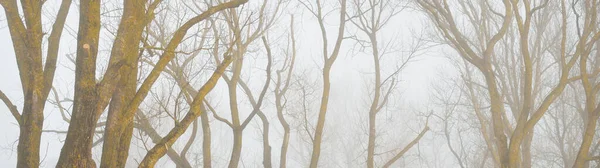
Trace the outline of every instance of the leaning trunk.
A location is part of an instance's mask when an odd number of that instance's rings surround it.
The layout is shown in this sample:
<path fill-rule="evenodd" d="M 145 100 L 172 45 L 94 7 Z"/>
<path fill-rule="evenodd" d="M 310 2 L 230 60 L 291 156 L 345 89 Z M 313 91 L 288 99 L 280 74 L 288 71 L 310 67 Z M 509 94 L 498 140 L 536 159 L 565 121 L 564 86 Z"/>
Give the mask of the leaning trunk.
<path fill-rule="evenodd" d="M 107 118 L 107 124 L 105 130 L 101 163 L 101 167 L 124 167 L 127 160 L 130 142 L 133 131 L 133 118 L 127 119 L 123 119 L 123 113 L 126 105 L 133 97 L 135 95 L 136 89 L 137 64 L 134 64 L 128 75 L 123 75 L 119 84 L 112 98 Z"/>
<path fill-rule="evenodd" d="M 316 128 L 315 128 L 313 144 L 313 149 L 311 157 L 310 166 L 310 168 L 317 168 L 318 166 L 318 162 L 320 157 L 321 147 L 322 138 L 324 129 L 326 116 L 328 101 L 329 101 L 330 83 L 329 75 L 331 67 L 331 64 L 326 64 L 323 71 L 323 91 L 321 100 L 321 104 Z"/>
<path fill-rule="evenodd" d="M 116 58 L 122 58 L 126 64 L 119 69 L 118 74 L 121 74 L 110 103 L 104 137 L 101 167 L 125 167 L 126 163 L 131 139 L 133 131 L 133 115 L 126 118 L 125 114 L 128 106 L 136 93 L 139 50 L 137 49 L 144 28 L 146 15 L 145 10 L 145 0 L 128 0 L 124 2 L 124 13 L 121 19 L 115 42 L 112 48 L 111 57 Z"/>
<path fill-rule="evenodd" d="M 589 154 L 589 150 L 592 144 L 593 139 L 595 134 L 598 116 L 599 115 L 589 115 L 583 136 L 583 139 L 580 148 L 573 166 L 573 168 L 579 168 L 584 167 L 584 165 L 588 162 Z"/>

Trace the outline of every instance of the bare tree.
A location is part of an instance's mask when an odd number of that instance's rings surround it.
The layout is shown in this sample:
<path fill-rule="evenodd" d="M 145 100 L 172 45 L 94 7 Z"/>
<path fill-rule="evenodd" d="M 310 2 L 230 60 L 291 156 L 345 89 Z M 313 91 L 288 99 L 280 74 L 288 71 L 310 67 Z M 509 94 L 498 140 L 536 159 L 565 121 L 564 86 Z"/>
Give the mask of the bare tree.
<path fill-rule="evenodd" d="M 32 1 L 0 0 L 13 46 L 23 97 L 0 91 L 0 98 L 19 127 L 16 167 L 43 167 L 47 161 L 40 157 L 40 142 L 50 142 L 46 136 L 57 136 L 63 144 L 56 167 L 152 167 L 174 166 L 179 168 L 227 166 L 233 168 L 251 166 L 278 167 L 390 167 L 416 165 L 432 167 L 454 166 L 463 168 L 476 167 L 523 168 L 532 167 L 565 167 L 584 168 L 600 166 L 600 135 L 597 127 L 600 116 L 600 39 L 599 0 L 498 0 L 421 0 L 413 1 L 391 0 L 303 0 L 294 2 L 285 0 L 211 0 L 195 1 L 129 0 L 109 2 L 97 0 L 78 1 L 78 22 L 70 23 L 67 19 L 72 1 Z M 403 71 L 423 51 L 446 57 L 442 62 L 435 57 L 423 57 L 425 61 L 436 60 L 443 72 L 433 83 L 431 96 L 419 95 L 416 100 L 430 97 L 430 104 L 406 105 L 400 99 L 403 88 L 416 84 Z M 65 69 L 71 69 L 74 77 L 66 80 L 67 85 L 54 84 L 57 65 L 63 29 L 72 35 L 75 53 L 66 54 Z M 420 20 L 418 13 L 430 22 L 422 30 L 432 30 L 429 38 L 411 30 L 412 43 L 405 40 L 408 36 L 394 36 Z M 430 112 L 423 122 L 412 120 L 405 110 Z M 65 121 L 68 131 L 48 122 L 47 117 Z M 315 37 L 300 30 L 320 32 L 320 41 L 314 43 Z M 343 53 L 361 56 L 347 59 L 337 59 Z M 344 64 L 338 73 L 332 70 L 334 64 Z M 312 57 L 310 49 L 318 49 L 316 60 Z M 56 6 L 56 12 L 48 12 L 52 5 Z M 341 45 L 352 39 L 353 45 Z M 343 85 L 331 84 L 338 79 Z M 55 109 L 45 108 L 47 102 Z M 413 138 L 403 142 L 398 139 Z"/>
<path fill-rule="evenodd" d="M 209 19 L 209 22 L 205 22 L 205 27 L 199 27 L 201 32 L 195 37 L 192 44 L 186 45 L 186 49 L 191 47 L 191 51 L 177 51 L 178 56 L 168 63 L 164 71 L 179 88 L 180 92 L 177 96 L 182 96 L 189 107 L 193 101 L 192 96 L 197 94 L 199 91 L 192 86 L 194 74 L 198 74 L 207 71 L 206 66 L 210 59 L 206 60 L 207 63 L 200 69 L 195 69 L 196 59 L 201 57 L 203 49 L 213 44 L 209 44 L 210 36 L 218 37 L 220 32 L 212 32 L 216 34 L 209 34 L 211 27 L 214 23 L 213 19 Z M 146 50 L 149 56 L 142 58 L 142 62 L 149 64 L 152 67 L 157 66 L 151 61 L 152 57 L 161 55 L 153 50 L 155 49 L 162 50 L 159 46 L 165 46 L 169 43 L 165 40 L 171 35 L 166 33 L 169 27 L 163 26 L 173 21 L 166 15 L 164 15 L 156 21 L 157 28 L 147 30 L 147 35 L 154 39 L 147 38 L 143 43 Z M 200 118 L 202 130 L 202 162 L 205 167 L 212 167 L 211 146 L 211 136 L 210 125 L 207 113 L 201 113 Z M 178 167 L 191 167 L 192 165 L 188 160 L 186 155 L 195 141 L 197 133 L 198 121 L 194 121 L 191 135 L 183 148 L 179 154 L 171 147 L 166 153 L 176 165 Z M 162 138 L 161 136 L 154 136 L 148 133 L 154 143 L 158 143 Z M 144 132 L 157 132 L 151 127 L 137 128 Z M 174 123 L 178 123 L 181 118 L 175 116 L 183 116 L 185 115 L 176 113 L 173 117 Z M 146 117 L 135 117 L 139 122 L 143 124 Z M 200 105 L 201 111 L 207 112 L 205 105 Z M 179 11 L 179 9 L 174 9 L 168 8 L 165 10 Z M 188 7 L 193 5 L 184 4 Z M 218 49 L 220 46 L 213 46 Z M 195 2 L 193 6 L 198 6 Z M 198 11 L 196 14 L 200 14 Z"/>
<path fill-rule="evenodd" d="M 382 66 L 380 61 L 385 55 L 390 54 L 390 46 L 393 45 L 393 41 L 386 43 L 378 38 L 382 29 L 388 24 L 391 19 L 402 11 L 405 7 L 401 1 L 385 0 L 362 1 L 354 0 L 352 6 L 356 13 L 356 19 L 350 20 L 368 39 L 362 45 L 371 49 L 371 54 L 373 59 L 374 75 L 375 73 L 373 94 L 368 113 L 368 125 L 369 129 L 368 133 L 367 158 L 366 163 L 369 168 L 375 167 L 375 152 L 377 132 L 377 115 L 387 104 L 390 96 L 394 91 L 397 86 L 398 75 L 401 71 L 411 60 L 415 56 L 415 52 L 411 52 L 408 56 L 399 63 L 392 73 L 386 76 L 382 76 Z M 386 163 L 385 167 L 389 167 L 393 162 L 402 156 L 408 149 L 405 149 Z M 419 135 L 416 142 L 424 135 Z M 423 133 L 429 129 L 426 127 Z M 409 145 L 409 149 L 412 145 Z"/>
<path fill-rule="evenodd" d="M 92 135 L 99 115 L 103 112 L 115 90 L 120 82 L 120 78 L 129 75 L 120 73 L 137 64 L 137 59 L 139 52 L 138 47 L 141 37 L 141 32 L 144 28 L 153 18 L 155 9 L 161 1 L 157 0 L 148 5 L 146 0 L 138 1 L 125 1 L 124 16 L 118 29 L 127 30 L 127 33 L 117 34 L 107 69 L 100 82 L 96 82 L 96 60 L 98 52 L 98 45 L 100 26 L 100 1 L 89 1 L 81 2 L 80 7 L 81 12 L 79 25 L 76 64 L 75 91 L 74 106 L 67 136 L 57 167 L 95 167 L 95 163 L 91 158 Z M 176 31 L 156 65 L 132 97 L 126 98 L 124 97 L 120 100 L 130 102 L 123 105 L 124 109 L 120 109 L 121 116 L 116 117 L 119 121 L 115 125 L 125 124 L 116 127 L 114 132 L 106 131 L 111 134 L 118 138 L 124 137 L 125 139 L 114 145 L 127 148 L 132 135 L 121 135 L 131 133 L 133 118 L 139 106 L 166 65 L 175 55 L 174 51 L 190 28 L 197 23 L 222 10 L 237 7 L 248 0 L 238 0 L 220 4 L 189 20 Z M 118 165 L 117 160 L 102 161 L 102 165 Z M 126 26 L 134 26 L 134 32 L 140 32 L 131 34 Z M 207 92 L 212 88 L 210 83 L 203 91 Z M 124 155 L 128 150 L 122 150 Z M 216 76 L 221 73 L 217 71 Z"/>
<path fill-rule="evenodd" d="M 263 115 L 260 111 L 265 94 L 270 82 L 270 60 L 267 66 L 267 77 L 268 81 L 264 85 L 263 90 L 255 103 L 252 103 L 253 109 L 249 116 L 242 120 L 240 114 L 238 103 L 237 87 L 246 85 L 241 78 L 241 74 L 244 61 L 243 57 L 247 54 L 249 46 L 257 39 L 265 34 L 274 23 L 279 13 L 280 4 L 283 2 L 278 0 L 272 12 L 267 9 L 268 1 L 264 1 L 260 7 L 258 18 L 247 17 L 245 21 L 242 14 L 235 10 L 228 11 L 224 16 L 227 21 L 227 27 L 232 32 L 232 36 L 236 39 L 241 40 L 231 41 L 231 45 L 235 47 L 237 51 L 233 52 L 236 59 L 232 62 L 231 77 L 226 74 L 222 76 L 227 85 L 229 96 L 229 104 L 231 115 L 231 121 L 224 122 L 232 129 L 233 135 L 233 147 L 229 163 L 229 167 L 237 167 L 241 158 L 242 143 L 243 137 L 243 131 L 256 114 Z M 218 57 L 218 50 L 214 50 L 212 54 L 216 62 L 221 62 Z M 245 90 L 251 103 L 254 97 L 248 90 Z M 270 161 L 265 160 L 263 164 L 270 167 Z M 270 150 L 265 149 L 264 153 L 270 155 Z M 270 49 L 267 48 L 267 55 L 270 55 Z M 252 22 L 252 20 L 257 20 L 257 22 Z M 268 130 L 263 130 L 266 134 Z"/>
<path fill-rule="evenodd" d="M 501 167 L 508 166 L 508 152 L 507 139 L 504 130 L 504 123 L 502 119 L 502 114 L 504 111 L 504 107 L 497 87 L 495 74 L 493 73 L 490 59 L 497 43 L 506 33 L 512 19 L 512 6 L 508 0 L 504 0 L 503 2 L 505 9 L 504 15 L 502 15 L 502 23 L 499 30 L 493 34 L 492 38 L 488 39 L 484 42 L 485 46 L 478 51 L 474 49 L 464 37 L 457 27 L 450 9 L 446 2 L 436 1 L 418 1 L 418 3 L 428 15 L 437 27 L 439 31 L 442 35 L 450 44 L 454 48 L 460 53 L 459 55 L 470 63 L 475 65 L 485 76 L 490 98 L 491 98 L 491 107 L 493 130 L 495 139 L 495 144 L 497 148 L 500 160 Z"/>
<path fill-rule="evenodd" d="M 527 150 L 533 136 L 533 128 L 547 111 L 550 106 L 562 92 L 571 79 L 569 73 L 579 57 L 587 54 L 582 46 L 577 48 L 574 53 L 567 53 L 566 48 L 567 16 L 562 3 L 563 9 L 560 15 L 563 17 L 562 21 L 560 50 L 558 58 L 558 64 L 554 64 L 559 71 L 558 81 L 547 94 L 538 99 L 543 101 L 536 102 L 534 76 L 538 73 L 543 73 L 547 68 L 539 69 L 541 56 L 545 51 L 540 49 L 539 45 L 530 45 L 531 41 L 530 34 L 534 16 L 540 15 L 540 11 L 548 10 L 549 1 L 538 2 L 524 1 L 520 2 L 512 1 L 503 1 L 505 12 L 502 14 L 494 11 L 493 5 L 483 1 L 478 9 L 461 1 L 457 3 L 463 7 L 463 14 L 469 21 L 471 26 L 477 27 L 489 22 L 498 23 L 492 16 L 501 18 L 502 24 L 497 25 L 496 33 L 489 35 L 490 30 L 478 28 L 478 38 L 474 39 L 468 36 L 456 25 L 454 12 L 446 1 L 418 1 L 419 6 L 424 10 L 433 22 L 446 43 L 455 49 L 461 57 L 475 67 L 484 75 L 485 84 L 490 100 L 495 147 L 500 167 L 531 167 L 530 152 L 521 150 Z M 511 109 L 516 125 L 512 126 L 503 104 L 507 101 L 504 89 L 508 89 L 502 79 L 502 74 L 494 60 L 509 56 L 498 55 L 494 47 L 508 35 L 513 36 L 510 32 L 512 20 L 516 20 L 516 33 L 518 46 L 519 62 L 521 76 L 514 79 L 522 82 L 513 83 L 512 87 L 519 88 L 518 96 L 511 96 L 518 99 L 508 99 L 508 102 L 522 102 Z M 598 39 L 581 38 L 576 41 L 576 46 L 585 45 Z M 589 36 L 595 28 L 584 26 L 583 36 Z M 473 15 L 474 10 L 485 12 L 483 16 Z M 587 24 L 592 17 L 585 17 Z M 538 29 L 539 34 L 544 33 L 543 29 Z M 520 13 L 522 9 L 526 13 Z M 539 24 L 548 24 L 543 22 Z"/>
<path fill-rule="evenodd" d="M 289 89 L 296 58 L 296 40 L 294 26 L 294 17 L 291 15 L 289 42 L 287 50 L 285 59 L 281 68 L 276 71 L 277 78 L 275 84 L 275 102 L 277 113 L 278 119 L 284 130 L 284 133 L 281 147 L 280 156 L 280 168 L 285 168 L 287 165 L 287 156 L 290 139 L 290 124 L 285 120 L 284 110 L 287 106 L 287 101 L 286 94 Z M 285 76 L 281 75 L 286 72 Z"/>
<path fill-rule="evenodd" d="M 272 167 L 271 154 L 271 147 L 269 143 L 269 123 L 267 118 L 263 112 L 262 113 L 261 107 L 263 103 L 264 98 L 271 82 L 271 77 L 272 57 L 270 45 L 268 43 L 266 37 L 262 36 L 262 41 L 267 53 L 267 57 L 266 78 L 265 84 L 264 84 L 257 101 L 254 97 L 251 90 L 246 83 L 242 80 L 239 81 L 242 88 L 248 97 L 252 106 L 253 106 L 253 110 L 250 114 L 248 118 L 252 118 L 254 115 L 258 115 L 261 120 L 263 125 L 262 129 L 263 133 L 262 132 L 263 144 L 263 166 L 267 168 Z M 242 127 L 245 128 L 247 124 L 251 121 L 247 119 L 242 123 Z"/>
<path fill-rule="evenodd" d="M 599 1 L 585 1 L 583 7 L 585 12 L 583 30 L 580 40 L 582 40 L 586 43 L 579 43 L 576 50 L 580 52 L 579 66 L 581 82 L 585 95 L 585 104 L 584 109 L 587 120 L 584 120 L 585 127 L 580 148 L 573 166 L 574 168 L 586 166 L 587 168 L 587 162 L 594 156 L 590 156 L 590 148 L 596 132 L 596 127 L 600 113 L 600 104 L 597 100 L 600 89 L 600 83 L 598 79 L 599 76 L 597 72 L 600 68 L 598 56 L 600 56 L 598 50 L 600 42 L 598 40 L 600 37 L 600 31 L 599 31 L 592 35 L 591 32 L 598 30 L 598 20 L 597 18 Z M 590 55 L 594 46 L 596 49 L 596 55 L 590 58 Z M 590 42 L 587 42 L 586 38 L 590 38 Z"/>
<path fill-rule="evenodd" d="M 328 51 L 329 46 L 328 41 L 327 32 L 325 28 L 325 20 L 326 12 L 324 13 L 321 0 L 316 0 L 316 9 L 312 4 L 308 4 L 302 1 L 301 2 L 317 20 L 319 24 L 323 46 L 322 52 L 324 65 L 323 66 L 323 90 L 321 98 L 321 105 L 319 109 L 317 124 L 314 134 L 313 146 L 310 167 L 313 168 L 318 167 L 318 164 L 321 151 L 321 141 L 322 143 L 324 129 L 329 99 L 330 87 L 330 73 L 332 66 L 339 54 L 341 45 L 343 41 L 344 37 L 345 26 L 347 21 L 346 16 L 346 0 L 340 0 L 339 22 L 338 31 L 333 50 L 330 54 Z"/>
<path fill-rule="evenodd" d="M 43 32 L 42 15 L 46 12 L 42 10 L 44 1 L 21 1 L 20 5 L 16 0 L 1 0 L 0 4 L 4 10 L 17 62 L 24 100 L 23 108 L 20 114 L 18 109 L 4 93 L 0 90 L 0 98 L 7 106 L 12 115 L 19 125 L 20 135 L 17 150 L 17 167 L 39 167 L 40 161 L 39 151 L 44 117 L 43 113 L 48 96 L 51 89 L 55 73 L 58 56 L 58 52 L 60 45 L 60 40 L 72 0 L 65 0 L 61 1 L 59 9 L 47 40 L 48 47 L 44 63 L 43 58 L 43 44 L 45 32 Z M 21 10 L 22 14 L 18 11 Z"/>

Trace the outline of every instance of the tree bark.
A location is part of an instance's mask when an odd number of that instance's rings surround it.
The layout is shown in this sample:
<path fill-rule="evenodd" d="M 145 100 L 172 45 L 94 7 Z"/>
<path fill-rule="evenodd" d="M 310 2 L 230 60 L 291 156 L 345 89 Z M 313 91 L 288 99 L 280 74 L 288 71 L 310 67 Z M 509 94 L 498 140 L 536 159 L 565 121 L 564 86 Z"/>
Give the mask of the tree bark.
<path fill-rule="evenodd" d="M 242 59 L 242 55 L 237 52 L 236 56 L 238 60 L 233 61 L 232 69 L 233 73 L 230 81 L 227 83 L 229 96 L 229 106 L 231 113 L 232 126 L 233 134 L 233 144 L 232 151 L 229 162 L 229 168 L 237 168 L 240 160 L 241 154 L 243 134 L 243 129 L 241 126 L 237 97 L 237 89 L 238 83 L 240 76 L 243 61 Z"/>
<path fill-rule="evenodd" d="M 75 89 L 73 110 L 67 136 L 58 161 L 57 166 L 61 168 L 78 167 L 96 167 L 91 151 L 93 138 L 97 120 L 97 109 L 98 98 L 96 90 L 96 61 L 98 49 L 98 45 L 100 26 L 100 0 L 80 1 L 80 11 L 87 11 L 85 12 L 80 12 L 79 26 L 77 40 L 77 50 L 75 78 Z"/>
<path fill-rule="evenodd" d="M 20 133 L 17 148 L 17 167 L 39 167 L 39 151 L 44 117 L 43 113 L 45 105 L 54 77 L 60 39 L 71 2 L 70 0 L 63 0 L 61 4 L 48 39 L 48 47 L 45 65 L 42 62 L 42 39 L 44 35 L 42 31 L 42 7 L 43 3 L 39 1 L 21 1 L 21 5 L 23 13 L 24 25 L 19 12 L 19 7 L 15 0 L 0 1 L 0 4 L 4 9 L 11 38 L 13 43 L 13 47 L 16 57 L 24 99 L 22 114 L 19 114 L 17 109 L 3 93 L 1 94 L 3 102 L 7 105 L 19 125 Z"/>
<path fill-rule="evenodd" d="M 321 152 L 321 146 L 325 124 L 327 110 L 328 106 L 330 90 L 330 72 L 333 64 L 338 56 L 341 44 L 342 43 L 345 29 L 346 15 L 346 0 L 341 0 L 341 7 L 339 17 L 340 24 L 338 28 L 338 33 L 334 49 L 330 56 L 326 49 L 328 48 L 327 41 L 327 36 L 323 21 L 324 17 L 322 11 L 320 1 L 317 1 L 317 5 L 318 9 L 316 17 L 317 17 L 320 27 L 322 35 L 323 47 L 323 55 L 324 65 L 322 74 L 323 80 L 323 90 L 321 98 L 321 103 L 318 116 L 317 123 L 314 133 L 313 147 L 310 162 L 310 168 L 317 168 Z"/>
<path fill-rule="evenodd" d="M 145 25 L 152 18 L 147 18 L 145 5 L 148 0 L 123 0 L 124 10 L 115 41 L 112 48 L 111 57 L 116 57 L 123 58 L 126 63 L 117 73 L 120 74 L 117 85 L 112 96 L 108 113 L 107 122 L 105 129 L 101 163 L 100 167 L 112 168 L 113 167 L 125 167 L 128 156 L 129 147 L 133 131 L 133 115 L 129 118 L 125 118 L 124 113 L 129 102 L 133 99 L 136 92 L 137 82 L 139 50 L 138 48 Z"/>
<path fill-rule="evenodd" d="M 201 119 L 203 135 L 202 151 L 203 155 L 203 167 L 206 168 L 211 168 L 212 163 L 211 150 L 211 135 L 210 124 L 208 118 L 208 116 L 206 110 L 202 111 L 206 111 L 200 115 Z"/>

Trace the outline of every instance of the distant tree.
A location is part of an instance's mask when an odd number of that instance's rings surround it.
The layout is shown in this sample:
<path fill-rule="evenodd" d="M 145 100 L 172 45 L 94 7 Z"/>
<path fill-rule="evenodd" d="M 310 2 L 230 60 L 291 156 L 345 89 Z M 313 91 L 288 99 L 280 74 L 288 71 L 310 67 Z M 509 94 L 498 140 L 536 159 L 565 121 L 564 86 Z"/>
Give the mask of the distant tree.
<path fill-rule="evenodd" d="M 375 162 L 375 153 L 377 133 L 377 114 L 386 107 L 390 97 L 394 92 L 398 84 L 398 77 L 400 73 L 406 66 L 416 55 L 416 51 L 412 51 L 404 58 L 399 61 L 393 71 L 384 77 L 381 59 L 393 52 L 394 48 L 392 48 L 394 41 L 386 42 L 380 39 L 381 35 L 380 30 L 387 26 L 390 21 L 404 9 L 406 8 L 404 2 L 395 0 L 379 0 L 367 1 L 353 0 L 350 9 L 355 11 L 355 19 L 350 20 L 353 24 L 361 33 L 356 39 L 361 46 L 369 49 L 373 60 L 374 76 L 375 76 L 373 81 L 374 87 L 372 91 L 371 100 L 368 110 L 368 138 L 366 164 L 368 168 L 378 167 Z M 384 163 L 384 167 L 389 167 L 397 160 L 421 138 L 429 129 L 427 125 L 425 128 L 411 144 Z M 359 38 L 364 34 L 366 39 Z"/>
<path fill-rule="evenodd" d="M 285 54 L 285 59 L 280 69 L 276 70 L 276 78 L 274 94 L 275 94 L 275 104 L 277 112 L 277 116 L 278 120 L 282 126 L 284 131 L 283 136 L 280 153 L 280 168 L 284 168 L 287 167 L 287 156 L 290 140 L 291 129 L 288 121 L 286 120 L 284 111 L 288 105 L 287 92 L 290 87 L 291 80 L 293 75 L 296 58 L 296 42 L 294 22 L 294 18 L 295 17 L 291 16 L 290 27 L 289 31 L 290 31 L 288 43 L 288 47 Z"/>
<path fill-rule="evenodd" d="M 590 44 L 598 40 L 594 32 L 596 28 L 590 24 L 596 24 L 595 10 L 586 10 L 583 18 L 585 22 L 581 28 L 578 21 L 576 26 L 580 38 L 571 41 L 567 36 L 568 30 L 567 12 L 565 2 L 535 1 L 502 1 L 504 13 L 495 12 L 497 6 L 486 1 L 477 1 L 478 5 L 474 5 L 470 2 L 460 1 L 449 3 L 445 1 L 431 0 L 422 0 L 417 2 L 419 6 L 432 21 L 443 42 L 453 48 L 470 66 L 474 66 L 483 76 L 485 84 L 480 84 L 467 78 L 466 83 L 472 83 L 471 87 L 480 87 L 485 89 L 489 100 L 491 115 L 491 129 L 494 137 L 484 139 L 494 143 L 488 147 L 492 154 L 498 167 L 531 167 L 531 154 L 530 147 L 533 136 L 534 128 L 555 101 L 562 93 L 568 83 L 579 77 L 570 77 L 572 69 L 580 57 L 587 57 Z M 550 68 L 558 70 L 551 79 L 557 79 L 556 84 L 543 91 L 540 83 L 543 75 Z M 541 39 L 548 36 L 560 38 L 560 43 L 552 44 L 545 44 Z M 544 63 L 544 55 L 555 56 L 557 61 L 553 63 Z M 562 27 L 555 29 L 547 29 L 548 23 L 560 23 Z M 563 18 L 551 21 L 548 15 L 555 13 Z M 596 1 L 585 6 L 594 9 Z M 561 8 L 559 13 L 549 5 Z M 459 27 L 463 23 L 473 28 Z M 466 22 L 457 23 L 460 18 L 464 18 Z M 506 103 L 511 108 L 506 110 Z M 572 51 L 569 46 L 575 46 Z M 546 49 L 551 47 L 556 47 L 556 49 Z M 449 7 L 457 4 L 456 8 Z M 556 32 L 548 32 L 556 29 Z M 481 98 L 470 98 L 476 100 Z M 508 117 L 513 116 L 514 120 Z"/>
<path fill-rule="evenodd" d="M 325 18 L 328 12 L 323 12 L 323 1 L 317 0 L 316 4 L 300 1 L 309 11 L 316 18 L 320 28 L 323 46 L 322 50 L 323 58 L 323 71 L 322 75 L 323 79 L 323 89 L 316 128 L 315 128 L 312 152 L 310 166 L 312 168 L 318 167 L 321 150 L 321 146 L 325 124 L 327 109 L 328 111 L 328 105 L 331 85 L 330 82 L 330 73 L 333 65 L 339 54 L 342 43 L 344 39 L 345 28 L 347 23 L 346 14 L 347 16 L 346 9 L 347 7 L 346 0 L 341 0 L 340 2 L 339 19 L 337 35 L 333 49 L 331 53 L 327 52 L 329 47 L 327 33 L 325 26 Z"/>

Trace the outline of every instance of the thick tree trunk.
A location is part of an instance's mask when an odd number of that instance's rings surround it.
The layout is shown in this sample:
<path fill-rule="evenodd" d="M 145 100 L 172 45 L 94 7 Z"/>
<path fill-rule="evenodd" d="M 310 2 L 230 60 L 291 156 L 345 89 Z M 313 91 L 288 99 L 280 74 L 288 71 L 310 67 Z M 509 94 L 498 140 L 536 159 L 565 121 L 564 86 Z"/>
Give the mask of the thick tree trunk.
<path fill-rule="evenodd" d="M 522 145 L 521 144 L 522 151 L 521 149 L 522 155 L 522 160 L 521 167 L 524 168 L 528 168 L 532 167 L 532 163 L 531 148 L 532 143 L 534 134 L 533 131 L 527 134 L 526 133 L 526 137 Z"/>
<path fill-rule="evenodd" d="M 121 58 L 126 61 L 125 66 L 121 67 L 117 73 L 121 75 L 119 79 L 110 103 L 104 137 L 102 157 L 100 166 L 108 168 L 117 167 L 124 167 L 126 164 L 130 143 L 133 131 L 133 116 L 125 116 L 126 111 L 129 104 L 136 94 L 137 85 L 138 63 L 139 52 L 138 47 L 146 21 L 146 0 L 124 0 L 124 11 L 117 34 L 117 39 L 112 46 L 111 58 Z"/>
<path fill-rule="evenodd" d="M 119 159 L 117 163 L 117 167 L 122 168 L 126 167 L 127 160 L 129 151 L 134 129 L 134 124 L 133 122 L 129 122 L 124 126 L 124 130 L 121 134 L 119 145 L 118 150 L 119 148 L 119 152 L 117 156 Z"/>
<path fill-rule="evenodd" d="M 491 64 L 487 64 L 487 69 L 480 69 L 484 74 L 486 81 L 488 93 L 490 98 L 491 104 L 491 108 L 490 108 L 492 119 L 492 124 L 493 134 L 495 138 L 495 143 L 500 161 L 500 167 L 504 168 L 509 165 L 508 147 L 508 139 L 504 131 L 504 123 L 501 115 L 505 112 L 503 102 L 498 91 L 496 82 L 496 78 L 494 74 L 491 70 Z"/>
<path fill-rule="evenodd" d="M 73 112 L 67 135 L 57 166 L 61 168 L 82 167 L 97 167 L 92 157 L 92 153 L 91 153 L 93 137 L 95 130 L 95 125 L 97 121 L 96 110 L 97 99 L 95 89 L 88 86 L 94 86 L 94 78 L 85 77 L 84 73 L 77 73 L 76 78 L 87 78 L 89 79 L 76 80 L 76 88 Z"/>
<path fill-rule="evenodd" d="M 124 167 L 127 160 L 130 142 L 133 131 L 133 118 L 128 119 L 122 118 L 125 107 L 135 94 L 137 81 L 137 64 L 132 64 L 132 68 L 135 67 L 136 69 L 130 69 L 129 75 L 123 75 L 119 84 L 111 101 L 107 118 L 107 124 L 105 129 L 101 163 L 100 167 L 112 168 L 113 167 Z"/>
<path fill-rule="evenodd" d="M 22 8 L 23 15 L 19 14 L 19 6 L 16 1 L 2 1 L 0 4 L 3 7 L 12 41 L 20 76 L 24 99 L 22 114 L 19 114 L 18 110 L 6 96 L 2 92 L 2 99 L 8 107 L 19 125 L 20 130 L 17 154 L 17 167 L 39 167 L 39 151 L 44 117 L 43 113 L 47 97 L 53 82 L 56 64 L 56 60 L 61 36 L 65 21 L 71 2 L 70 0 L 63 0 L 48 38 L 48 48 L 45 65 L 43 65 L 42 55 L 42 39 L 45 35 L 42 31 L 42 8 L 43 2 L 39 1 L 21 1 L 20 7 Z"/>
<path fill-rule="evenodd" d="M 96 56 L 97 56 L 100 25 L 100 0 L 80 1 L 80 11 L 87 11 L 85 12 L 80 12 L 76 64 L 74 104 L 71 120 L 64 146 L 63 146 L 57 166 L 61 168 L 80 167 L 96 167 L 91 153 L 93 137 L 98 116 L 97 108 L 98 98 L 96 90 L 96 80 L 95 76 L 96 70 Z"/>
<path fill-rule="evenodd" d="M 238 168 L 239 161 L 241 157 L 242 143 L 243 134 L 242 136 L 243 130 L 242 131 L 241 127 L 238 127 L 233 129 L 233 145 L 232 152 L 229 163 L 229 168 Z"/>
<path fill-rule="evenodd" d="M 33 100 L 31 95 L 26 97 L 23 112 L 21 118 L 20 127 L 20 131 L 19 140 L 17 148 L 18 150 L 17 167 L 39 167 L 39 153 L 41 138 L 41 134 L 43 126 L 43 108 L 44 100 L 41 104 L 38 102 L 34 102 L 40 100 Z"/>
<path fill-rule="evenodd" d="M 20 124 L 20 131 L 18 147 L 18 160 L 17 165 L 24 167 L 39 167 L 39 151 L 44 118 L 43 113 L 45 103 L 49 90 L 44 89 L 42 63 L 42 54 L 41 50 L 42 38 L 41 26 L 37 26 L 36 24 L 41 24 L 41 11 L 34 9 L 25 9 L 26 20 L 27 26 L 30 27 L 27 31 L 25 39 L 26 54 L 22 64 L 26 64 L 29 68 L 24 72 L 20 72 L 21 78 L 28 78 L 21 83 L 27 87 L 23 87 L 25 103 L 24 101 L 23 111 L 19 122 Z M 37 3 L 28 3 L 22 5 L 33 5 L 29 8 L 41 7 L 41 4 Z"/>
<path fill-rule="evenodd" d="M 589 156 L 589 151 L 593 141 L 596 129 L 598 117 L 597 113 L 596 115 L 588 115 L 588 119 L 586 122 L 585 131 L 584 129 L 583 139 L 580 146 L 576 159 L 574 162 L 573 168 L 580 168 L 584 167 L 589 160 L 587 159 L 591 156 Z"/>

